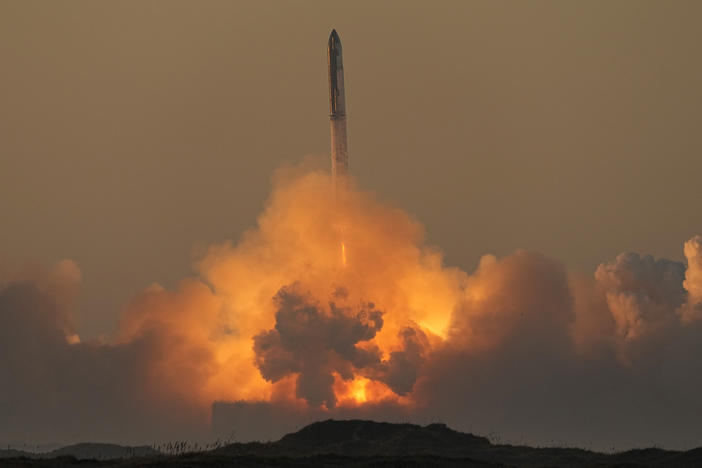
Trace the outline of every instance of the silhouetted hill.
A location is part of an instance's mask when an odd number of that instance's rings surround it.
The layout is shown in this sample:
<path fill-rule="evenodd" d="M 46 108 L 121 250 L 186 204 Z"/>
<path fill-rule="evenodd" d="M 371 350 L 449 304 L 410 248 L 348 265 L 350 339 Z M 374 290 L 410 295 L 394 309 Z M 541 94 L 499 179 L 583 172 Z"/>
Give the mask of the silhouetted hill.
<path fill-rule="evenodd" d="M 11 455 L 0 462 L 1 466 L 16 467 L 59 466 L 70 467 L 78 465 L 82 468 L 102 466 L 138 467 L 146 466 L 209 467 L 229 465 L 247 467 L 277 466 L 281 467 L 326 466 L 368 467 L 373 466 L 408 466 L 527 467 L 691 467 L 702 466 L 702 448 L 681 452 L 653 449 L 632 450 L 615 454 L 605 454 L 572 448 L 535 448 L 523 446 L 495 445 L 485 438 L 452 430 L 443 424 L 420 425 L 383 423 L 359 420 L 336 421 L 328 420 L 311 424 L 274 442 L 262 443 L 236 443 L 207 452 L 168 456 L 159 453 L 148 447 L 124 447 L 107 444 L 81 444 L 60 449 L 42 456 L 54 455 L 58 458 L 40 459 Z M 93 458 L 93 460 L 81 460 L 77 458 Z"/>
<path fill-rule="evenodd" d="M 411 424 L 392 424 L 358 420 L 340 421 L 329 420 L 311 424 L 297 432 L 285 436 L 275 445 L 292 453 L 318 454 L 329 453 L 358 456 L 397 456 L 421 454 L 444 454 L 448 451 L 457 453 L 470 450 L 478 446 L 489 446 L 490 442 L 485 438 L 453 431 L 443 424 L 434 424 L 424 427 Z"/>
<path fill-rule="evenodd" d="M 18 450 L 12 449 L 0 449 L 0 459 L 7 458 L 25 457 L 31 455 L 30 453 Z"/>
<path fill-rule="evenodd" d="M 426 459 L 451 459 L 452 463 L 460 461 L 464 466 L 483 463 L 498 466 L 542 467 L 549 466 L 587 467 L 594 466 L 669 466 L 674 461 L 692 466 L 702 466 L 702 451 L 678 452 L 655 449 L 634 450 L 617 454 L 605 454 L 574 448 L 534 448 L 525 446 L 499 445 L 492 444 L 486 438 L 453 430 L 442 424 L 432 424 L 425 426 L 410 424 L 396 424 L 357 420 L 338 421 L 327 420 L 308 425 L 299 431 L 285 436 L 276 442 L 262 443 L 231 444 L 212 452 L 231 456 L 306 457 L 328 455 L 351 457 L 403 457 L 403 463 L 410 457 L 430 457 Z"/>
<path fill-rule="evenodd" d="M 41 453 L 28 452 L 16 450 L 0 450 L 0 459 L 16 458 L 39 459 L 73 458 L 79 460 L 101 460 L 124 459 L 138 457 L 146 457 L 159 455 L 163 455 L 156 450 L 148 446 L 137 446 L 135 447 L 101 443 L 82 443 L 63 447 L 49 452 Z"/>

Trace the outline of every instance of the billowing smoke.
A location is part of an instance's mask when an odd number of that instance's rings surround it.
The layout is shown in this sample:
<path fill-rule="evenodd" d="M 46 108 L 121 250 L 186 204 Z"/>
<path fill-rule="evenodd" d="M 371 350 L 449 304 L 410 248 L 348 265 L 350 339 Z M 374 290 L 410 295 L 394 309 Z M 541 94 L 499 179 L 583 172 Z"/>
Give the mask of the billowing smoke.
<path fill-rule="evenodd" d="M 351 186 L 342 197 L 331 197 L 328 174 L 289 172 L 277 176 L 274 191 L 256 226 L 236 243 L 212 246 L 196 264 L 197 277 L 184 279 L 173 291 L 154 285 L 137 294 L 124 310 L 119 329 L 102 341 L 83 340 L 75 334 L 73 313 L 81 275 L 75 263 L 63 261 L 52 270 L 4 278 L 0 293 L 0 442 L 102 440 L 147 443 L 155 438 L 190 437 L 207 432 L 214 402 L 216 424 L 246 440 L 252 417 L 260 429 L 254 436 L 273 437 L 299 423 L 322 417 L 363 417 L 424 422 L 442 420 L 457 428 L 529 443 L 566 443 L 605 448 L 652 444 L 682 447 L 701 445 L 702 424 L 696 416 L 702 411 L 702 237 L 696 236 L 683 245 L 687 264 L 627 252 L 599 266 L 592 277 L 569 272 L 562 263 L 534 252 L 518 251 L 501 259 L 486 254 L 472 274 L 444 265 L 439 250 L 424 244 L 422 227 L 407 213 Z"/>
<path fill-rule="evenodd" d="M 319 305 L 315 299 L 301 292 L 295 286 L 282 288 L 275 296 L 274 301 L 277 307 L 275 328 L 256 335 L 253 340 L 257 366 L 265 380 L 275 382 L 296 373 L 296 396 L 313 405 L 323 405 L 327 408 L 334 408 L 337 401 L 334 389 L 334 374 L 338 375 L 343 381 L 350 381 L 360 375 L 388 385 L 390 389 L 398 395 L 407 395 L 413 389 L 428 341 L 419 327 L 407 326 L 399 330 L 399 349 L 390 352 L 389 359 L 384 360 L 380 348 L 370 342 L 383 327 L 382 312 L 375 309 L 372 303 L 359 304 L 355 307 L 340 305 L 348 296 L 345 290 L 337 290 L 326 306 Z"/>
<path fill-rule="evenodd" d="M 329 409 L 337 405 L 333 387 L 335 372 L 348 380 L 353 378 L 355 370 L 360 370 L 377 365 L 380 361 L 380 353 L 377 346 L 366 350 L 356 345 L 360 342 L 368 343 L 383 326 L 382 313 L 374 308 L 373 304 L 361 304 L 356 310 L 341 306 L 331 301 L 325 309 L 313 299 L 298 291 L 287 287 L 280 290 L 273 299 L 277 307 L 275 328 L 254 336 L 254 348 L 257 366 L 265 379 L 275 382 L 290 374 L 297 374 L 296 385 L 296 396 L 316 405 L 325 404 Z M 346 296 L 343 291 L 336 291 L 335 298 L 342 299 Z"/>
<path fill-rule="evenodd" d="M 702 318 L 702 236 L 697 235 L 684 244 L 684 253 L 687 259 L 688 266 L 685 275 L 683 286 L 688 293 L 687 301 L 681 311 L 682 318 L 685 323 L 689 323 Z"/>
<path fill-rule="evenodd" d="M 73 262 L 63 261 L 50 271 L 7 279 L 0 289 L 0 424 L 0 436 L 5 443 L 18 441 L 43 442 L 81 440 L 86 438 L 123 441 L 134 440 L 129 431 L 134 430 L 139 438 L 173 436 L 182 432 L 170 431 L 171 424 L 186 421 L 192 433 L 207 426 L 205 420 L 199 418 L 188 399 L 166 402 L 157 395 L 161 392 L 152 383 L 151 361 L 157 359 L 164 340 L 156 335 L 145 335 L 123 344 L 117 343 L 82 342 L 75 333 L 70 309 L 74 304 L 81 273 Z M 175 403 L 180 407 L 178 413 L 171 412 Z"/>
<path fill-rule="evenodd" d="M 608 306 L 615 321 L 618 335 L 625 341 L 634 341 L 655 333 L 660 329 L 673 326 L 677 319 L 672 312 L 685 302 L 686 292 L 682 285 L 685 272 L 685 265 L 663 259 L 655 260 L 650 255 L 642 257 L 635 253 L 623 253 L 618 256 L 615 262 L 600 265 L 595 273 L 595 279 L 604 290 Z"/>

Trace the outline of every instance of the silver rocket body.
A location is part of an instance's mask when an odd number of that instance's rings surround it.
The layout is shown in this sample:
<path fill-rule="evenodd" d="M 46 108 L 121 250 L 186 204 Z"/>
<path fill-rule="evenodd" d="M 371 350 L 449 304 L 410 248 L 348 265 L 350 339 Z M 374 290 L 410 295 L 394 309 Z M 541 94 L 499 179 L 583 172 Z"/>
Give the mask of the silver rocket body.
<path fill-rule="evenodd" d="M 349 171 L 349 162 L 347 142 L 347 131 L 345 97 L 342 48 L 338 34 L 333 30 L 330 36 L 328 44 L 328 58 L 330 101 L 331 152 L 332 178 L 335 189 L 344 185 Z"/>

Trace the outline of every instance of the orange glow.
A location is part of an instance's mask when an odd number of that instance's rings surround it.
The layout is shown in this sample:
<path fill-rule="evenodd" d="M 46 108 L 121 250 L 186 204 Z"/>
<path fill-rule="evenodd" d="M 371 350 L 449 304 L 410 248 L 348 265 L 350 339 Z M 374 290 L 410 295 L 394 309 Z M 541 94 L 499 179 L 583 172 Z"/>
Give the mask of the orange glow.
<path fill-rule="evenodd" d="M 360 380 L 354 380 L 354 384 L 352 390 L 352 394 L 357 403 L 364 403 L 367 399 L 365 388 L 366 381 Z"/>
<path fill-rule="evenodd" d="M 350 185 L 341 201 L 333 196 L 329 177 L 324 172 L 280 177 L 256 228 L 245 233 L 237 244 L 213 245 L 196 265 L 202 279 L 186 280 L 174 293 L 155 286 L 143 292 L 128 307 L 117 341 L 129 341 L 149 332 L 165 336 L 160 357 L 150 365 L 156 394 L 163 399 L 175 394 L 205 409 L 215 400 L 286 401 L 294 405 L 357 406 L 384 401 L 411 404 L 413 380 L 401 380 L 396 373 L 409 363 L 418 366 L 427 354 L 446 339 L 454 306 L 463 299 L 467 275 L 458 269 L 444 268 L 440 252 L 422 246 L 423 228 L 403 211 L 379 202 Z M 286 329 L 276 326 L 282 315 L 274 299 L 280 290 L 294 285 L 320 316 L 307 317 L 308 309 L 292 313 L 286 326 L 300 335 L 304 347 L 280 350 L 267 358 L 255 350 L 256 338 Z M 277 370 L 281 356 L 322 359 L 318 372 L 333 372 L 334 402 L 318 403 L 297 387 L 301 363 Z M 346 334 L 332 334 L 316 343 L 314 323 L 359 321 L 347 334 L 364 327 L 376 327 L 338 348 L 328 341 L 346 339 Z M 342 351 L 368 355 L 372 364 L 359 364 L 356 358 L 342 355 Z M 391 357 L 408 351 L 414 352 L 395 367 Z M 381 322 L 368 322 L 372 309 L 383 313 Z M 348 250 L 353 249 L 353 262 L 347 260 Z M 343 267 L 339 269 L 339 248 Z"/>
<path fill-rule="evenodd" d="M 390 402 L 405 406 L 411 404 L 411 398 L 399 396 L 386 385 L 380 382 L 364 377 L 355 377 L 351 380 L 345 381 L 337 374 L 334 375 L 334 391 L 338 399 L 338 405 L 342 407 L 356 407 L 371 403 Z"/>
<path fill-rule="evenodd" d="M 366 386 L 370 380 L 362 377 L 356 377 L 351 381 L 346 383 L 339 388 L 339 384 L 335 390 L 342 401 L 348 402 L 352 402 L 356 404 L 364 404 L 368 399 L 366 391 Z"/>

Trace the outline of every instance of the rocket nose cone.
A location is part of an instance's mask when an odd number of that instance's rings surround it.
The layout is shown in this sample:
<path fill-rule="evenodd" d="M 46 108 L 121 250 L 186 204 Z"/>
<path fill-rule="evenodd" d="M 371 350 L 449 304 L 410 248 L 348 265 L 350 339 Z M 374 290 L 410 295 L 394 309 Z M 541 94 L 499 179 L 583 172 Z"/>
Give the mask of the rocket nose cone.
<path fill-rule="evenodd" d="M 329 38 L 329 42 L 330 46 L 333 45 L 340 45 L 340 39 L 335 29 L 333 29 L 331 33 Z"/>

